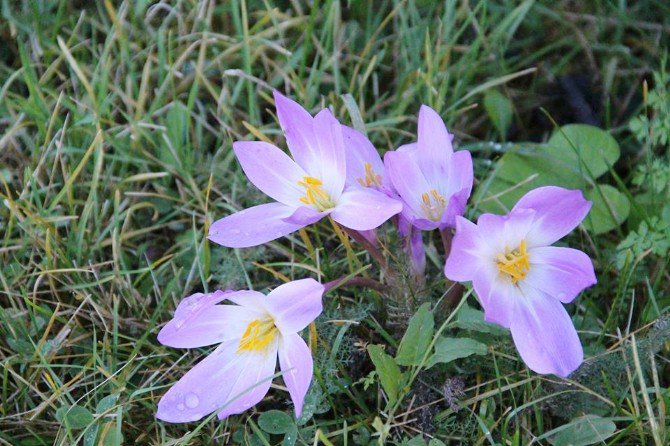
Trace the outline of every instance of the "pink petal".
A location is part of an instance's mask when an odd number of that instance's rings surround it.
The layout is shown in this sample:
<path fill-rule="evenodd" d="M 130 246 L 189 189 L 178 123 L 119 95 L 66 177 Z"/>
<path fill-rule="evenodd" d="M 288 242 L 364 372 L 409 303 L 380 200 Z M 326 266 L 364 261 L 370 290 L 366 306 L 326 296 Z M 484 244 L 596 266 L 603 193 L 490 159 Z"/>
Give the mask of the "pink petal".
<path fill-rule="evenodd" d="M 365 164 L 369 163 L 374 173 L 378 175 L 383 179 L 385 175 L 384 165 L 379 154 L 373 145 L 366 136 L 354 129 L 343 125 L 342 128 L 346 158 L 347 184 L 353 186 L 361 186 L 360 180 L 365 182 L 366 175 Z"/>
<path fill-rule="evenodd" d="M 314 118 L 314 131 L 317 139 L 318 147 L 318 151 L 314 165 L 318 164 L 320 168 L 320 174 L 319 178 L 323 181 L 323 188 L 334 200 L 338 199 L 343 190 L 346 179 L 346 159 L 343 135 L 342 126 L 339 122 L 328 109 L 322 109 Z"/>
<path fill-rule="evenodd" d="M 470 152 L 466 150 L 461 150 L 456 152 L 455 152 L 451 158 L 449 169 L 449 175 L 447 179 L 448 184 L 447 189 L 451 194 L 462 193 L 467 201 L 471 193 L 474 179 L 472 158 Z"/>
<path fill-rule="evenodd" d="M 301 330 L 314 320 L 322 311 L 322 297 L 324 290 L 324 286 L 311 278 L 289 282 L 279 286 L 269 293 L 265 302 L 266 309 L 274 319 L 275 324 L 284 335 L 295 333 Z"/>
<path fill-rule="evenodd" d="M 330 194 L 333 199 L 337 199 L 342 191 L 346 177 L 346 166 L 343 137 L 339 123 L 326 108 L 313 117 L 297 103 L 275 91 L 274 95 L 279 121 L 285 135 L 289 149 L 294 159 L 309 175 L 322 181 L 325 191 Z"/>
<path fill-rule="evenodd" d="M 314 163 L 318 163 L 318 148 L 314 131 L 313 118 L 305 109 L 296 102 L 283 95 L 277 91 L 273 91 L 278 119 L 287 141 L 288 146 L 293 158 L 302 168 L 308 172 L 313 173 L 314 167 Z"/>
<path fill-rule="evenodd" d="M 500 277 L 494 263 L 489 264 L 485 264 L 475 275 L 473 279 L 473 286 L 476 294 L 484 310 L 484 319 L 488 322 L 495 323 L 505 328 L 509 328 L 514 318 L 518 300 L 522 297 L 517 287 L 508 280 Z"/>
<path fill-rule="evenodd" d="M 525 209 L 506 215 L 482 214 L 478 219 L 477 223 L 480 232 L 486 239 L 486 243 L 481 245 L 482 255 L 494 259 L 500 254 L 504 253 L 508 250 L 518 248 L 522 240 L 527 240 L 528 233 L 535 220 L 535 211 L 528 209 Z"/>
<path fill-rule="evenodd" d="M 451 156 L 453 153 L 452 140 L 442 119 L 435 111 L 426 105 L 422 105 L 420 109 L 418 121 L 418 134 L 417 149 L 416 153 L 419 165 L 427 180 L 431 185 L 435 186 L 446 181 L 449 173 L 449 165 Z"/>
<path fill-rule="evenodd" d="M 260 292 L 251 290 L 243 290 L 233 293 L 227 294 L 226 299 L 246 309 L 246 310 L 255 312 L 259 316 L 265 316 L 268 312 L 266 305 L 267 300 L 267 296 Z"/>
<path fill-rule="evenodd" d="M 182 300 L 176 309 L 174 318 L 165 325 L 158 335 L 158 339 L 161 344 L 179 348 L 195 348 L 222 342 L 236 338 L 240 338 L 248 323 L 258 316 L 257 312 L 236 306 L 226 305 L 215 305 L 219 301 L 237 293 L 233 292 L 226 293 L 219 291 L 209 294 L 196 293 Z"/>
<path fill-rule="evenodd" d="M 342 195 L 339 201 L 331 214 L 333 219 L 344 226 L 351 229 L 362 231 L 376 228 L 394 215 L 398 214 L 402 209 L 402 204 L 397 200 L 393 199 L 382 193 L 370 188 L 348 188 Z"/>
<path fill-rule="evenodd" d="M 569 303 L 584 289 L 596 283 L 596 279 L 592 262 L 588 255 L 581 251 L 575 249 L 551 246 L 553 247 L 537 247 L 529 250 L 531 266 L 523 283 L 536 288 L 565 303 Z"/>
<path fill-rule="evenodd" d="M 244 172 L 251 182 L 263 192 L 277 201 L 290 206 L 300 206 L 300 198 L 305 195 L 305 189 L 298 184 L 308 174 L 287 155 L 278 148 L 266 142 L 254 141 L 239 141 L 232 144 L 233 148 Z"/>
<path fill-rule="evenodd" d="M 577 333 L 567 312 L 559 301 L 540 291 L 527 287 L 523 287 L 524 296 L 520 299 L 510 327 L 514 342 L 523 360 L 530 369 L 541 374 L 554 374 L 565 378 L 578 367 L 583 360 L 583 350 Z"/>
<path fill-rule="evenodd" d="M 267 355 L 251 354 L 237 355 L 239 340 L 233 340 L 224 343 L 188 372 L 164 394 L 159 402 L 156 417 L 164 421 L 176 423 L 194 421 L 198 420 L 224 406 L 227 413 L 238 413 L 260 401 L 270 388 L 270 379 L 262 380 L 273 376 L 276 363 L 276 340 L 274 350 Z M 244 396 L 232 401 L 237 396 L 246 390 Z M 251 390 L 247 389 L 260 382 L 262 383 Z"/>
<path fill-rule="evenodd" d="M 522 209 L 533 209 L 536 214 L 536 219 L 528 235 L 527 242 L 530 246 L 547 246 L 562 238 L 574 229 L 587 215 L 591 207 L 592 203 L 584 198 L 582 192 L 578 190 L 571 190 L 553 186 L 546 186 L 532 190 L 523 196 L 512 209 L 512 214 Z"/>
<path fill-rule="evenodd" d="M 215 243 L 228 247 L 237 248 L 256 246 L 271 241 L 300 229 L 307 225 L 294 223 L 285 220 L 295 212 L 296 208 L 279 203 L 268 203 L 246 209 L 214 222 L 209 230 L 208 239 Z"/>
<path fill-rule="evenodd" d="M 484 242 L 480 237 L 479 229 L 475 224 L 460 216 L 456 218 L 456 230 L 452 241 L 451 248 L 447 258 L 444 270 L 445 276 L 452 281 L 471 281 L 484 262 L 481 256 L 481 246 Z"/>
<path fill-rule="evenodd" d="M 432 189 L 418 165 L 413 161 L 412 157 L 408 152 L 390 151 L 385 154 L 384 161 L 387 173 L 394 187 L 406 205 L 406 211 L 403 212 L 410 222 L 417 219 L 425 218 L 424 214 L 421 207 L 421 197 L 423 193 L 427 193 Z M 432 229 L 438 227 L 437 222 Z"/>
<path fill-rule="evenodd" d="M 280 341 L 278 353 L 281 371 L 283 372 L 283 378 L 295 407 L 295 413 L 297 419 L 301 417 L 304 399 L 312 379 L 313 373 L 313 361 L 310 350 L 303 339 L 298 335 L 294 333 L 282 337 Z"/>
<path fill-rule="evenodd" d="M 243 367 L 239 375 L 233 377 L 225 384 L 230 387 L 230 392 L 224 408 L 216 415 L 220 420 L 224 419 L 231 415 L 241 413 L 259 403 L 267 393 L 271 385 L 275 372 L 277 360 L 278 340 L 275 340 L 271 346 L 264 352 L 252 352 L 243 354 L 237 356 L 237 361 L 243 362 Z"/>
<path fill-rule="evenodd" d="M 330 213 L 332 211 L 328 210 L 323 212 L 320 212 L 313 208 L 304 205 L 299 207 L 295 210 L 293 214 L 283 220 L 286 222 L 303 226 L 303 227 L 314 223 Z"/>

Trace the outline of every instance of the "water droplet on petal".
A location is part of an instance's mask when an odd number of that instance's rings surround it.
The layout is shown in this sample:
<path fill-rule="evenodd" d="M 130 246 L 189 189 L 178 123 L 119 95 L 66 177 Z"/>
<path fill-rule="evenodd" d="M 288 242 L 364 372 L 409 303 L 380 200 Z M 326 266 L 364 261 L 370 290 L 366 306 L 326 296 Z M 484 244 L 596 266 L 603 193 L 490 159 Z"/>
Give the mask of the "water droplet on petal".
<path fill-rule="evenodd" d="M 177 409 L 181 411 L 183 411 L 185 409 L 185 405 L 183 403 L 179 403 L 177 406 Z"/>
<path fill-rule="evenodd" d="M 194 393 L 190 393 L 186 395 L 185 402 L 187 407 L 192 409 L 198 406 L 199 402 L 199 400 L 198 396 Z"/>

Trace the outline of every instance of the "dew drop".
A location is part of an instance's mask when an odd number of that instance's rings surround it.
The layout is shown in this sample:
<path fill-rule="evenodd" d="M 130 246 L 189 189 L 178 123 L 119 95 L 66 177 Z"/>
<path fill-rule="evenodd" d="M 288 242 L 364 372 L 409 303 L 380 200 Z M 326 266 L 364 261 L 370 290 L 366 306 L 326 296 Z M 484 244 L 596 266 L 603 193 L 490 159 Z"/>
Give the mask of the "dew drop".
<path fill-rule="evenodd" d="M 198 396 L 194 393 L 190 393 L 186 395 L 185 399 L 185 403 L 188 408 L 192 409 L 198 406 L 199 402 L 199 400 Z"/>
<path fill-rule="evenodd" d="M 177 406 L 177 409 L 181 411 L 183 411 L 185 409 L 185 405 L 183 403 L 179 403 Z"/>

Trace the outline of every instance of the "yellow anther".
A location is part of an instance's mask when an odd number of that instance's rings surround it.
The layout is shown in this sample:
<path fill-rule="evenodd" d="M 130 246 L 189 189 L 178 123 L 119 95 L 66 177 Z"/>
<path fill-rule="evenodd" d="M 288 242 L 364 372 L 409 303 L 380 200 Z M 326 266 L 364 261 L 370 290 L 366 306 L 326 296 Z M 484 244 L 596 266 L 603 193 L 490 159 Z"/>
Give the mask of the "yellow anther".
<path fill-rule="evenodd" d="M 315 177 L 305 176 L 302 181 L 297 182 L 298 185 L 305 188 L 305 195 L 298 200 L 307 205 L 314 206 L 319 211 L 323 211 L 333 207 L 334 205 L 329 195 L 323 188 L 323 182 Z"/>
<path fill-rule="evenodd" d="M 432 221 L 440 221 L 446 207 L 446 200 L 437 190 L 433 189 L 428 192 L 422 193 L 421 197 L 422 201 L 421 206 L 425 216 Z"/>
<path fill-rule="evenodd" d="M 238 352 L 249 351 L 263 351 L 274 339 L 277 333 L 277 329 L 272 319 L 268 319 L 264 320 L 255 320 L 249 323 L 243 335 L 237 350 Z"/>
<path fill-rule="evenodd" d="M 511 279 L 513 284 L 515 284 L 526 277 L 529 270 L 530 269 L 529 256 L 527 252 L 525 240 L 522 240 L 518 249 L 509 251 L 503 254 L 500 254 L 497 259 L 497 265 L 500 272 L 508 275 Z"/>
<path fill-rule="evenodd" d="M 382 185 L 382 175 L 376 174 L 369 162 L 364 162 L 365 174 L 365 178 L 358 178 L 358 182 L 364 187 L 369 187 L 373 186 L 378 187 Z"/>

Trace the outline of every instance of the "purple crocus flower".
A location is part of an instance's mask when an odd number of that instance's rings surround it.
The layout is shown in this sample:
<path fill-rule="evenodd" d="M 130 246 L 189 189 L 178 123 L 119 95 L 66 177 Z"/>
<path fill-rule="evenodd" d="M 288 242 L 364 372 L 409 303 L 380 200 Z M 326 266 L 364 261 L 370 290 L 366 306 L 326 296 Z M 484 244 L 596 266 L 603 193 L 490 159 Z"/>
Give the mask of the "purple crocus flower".
<path fill-rule="evenodd" d="M 371 188 L 345 188 L 346 172 L 344 139 L 341 125 L 328 109 L 323 110 L 313 117 L 298 104 L 275 91 L 274 95 L 278 118 L 285 135 L 293 160 L 278 148 L 269 143 L 257 141 L 237 141 L 232 146 L 244 172 L 252 183 L 277 202 L 255 206 L 219 220 L 212 224 L 208 237 L 213 242 L 229 247 L 247 247 L 259 245 L 283 236 L 315 222 L 328 215 L 344 227 L 360 231 L 374 229 L 401 210 L 401 203 Z"/>
<path fill-rule="evenodd" d="M 258 403 L 269 390 L 278 358 L 283 379 L 294 403 L 296 417 L 300 417 L 304 399 L 313 375 L 313 363 L 310 350 L 298 333 L 316 318 L 322 311 L 322 295 L 325 288 L 313 279 L 303 279 L 281 285 L 267 295 L 254 291 L 217 291 L 207 294 L 198 293 L 183 299 L 176 309 L 174 317 L 159 333 L 158 340 L 165 345 L 182 348 L 194 348 L 220 343 L 214 351 L 183 376 L 159 401 L 156 417 L 170 423 L 194 421 L 216 411 L 219 419 L 242 412 Z M 228 300 L 238 305 L 217 305 L 224 300 Z"/>
<path fill-rule="evenodd" d="M 345 141 L 347 177 L 347 186 L 352 187 L 373 188 L 397 200 L 401 200 L 395 189 L 387 172 L 383 161 L 373 144 L 361 132 L 343 125 L 343 133 Z M 418 276 L 422 276 L 425 270 L 426 263 L 425 252 L 422 240 L 421 231 L 414 229 L 406 218 L 401 214 L 397 220 L 398 233 L 402 238 L 405 251 L 409 254 L 410 260 L 414 271 Z M 361 233 L 370 241 L 374 243 L 377 239 L 373 231 L 366 231 Z M 400 149 L 404 150 L 405 146 Z"/>
<path fill-rule="evenodd" d="M 419 113 L 417 142 L 386 153 L 384 159 L 385 166 L 393 186 L 404 202 L 402 214 L 412 226 L 424 230 L 444 229 L 455 225 L 455 217 L 463 214 L 466 204 L 471 192 L 473 181 L 473 169 L 471 155 L 467 150 L 454 152 L 452 145 L 453 136 L 449 134 L 444 123 L 438 114 L 428 106 L 422 105 Z"/>
<path fill-rule="evenodd" d="M 570 232 L 585 218 L 591 207 L 580 191 L 550 186 L 535 189 L 523 196 L 508 215 L 481 214 L 476 224 L 457 216 L 456 232 L 445 268 L 445 275 L 453 281 L 472 281 L 475 292 L 484 310 L 486 320 L 510 329 L 515 344 L 522 358 L 529 368 L 538 373 L 567 376 L 579 366 L 583 359 L 583 350 L 576 331 L 562 303 L 571 303 L 583 289 L 597 283 L 592 262 L 584 252 L 570 248 L 549 246 Z"/>

